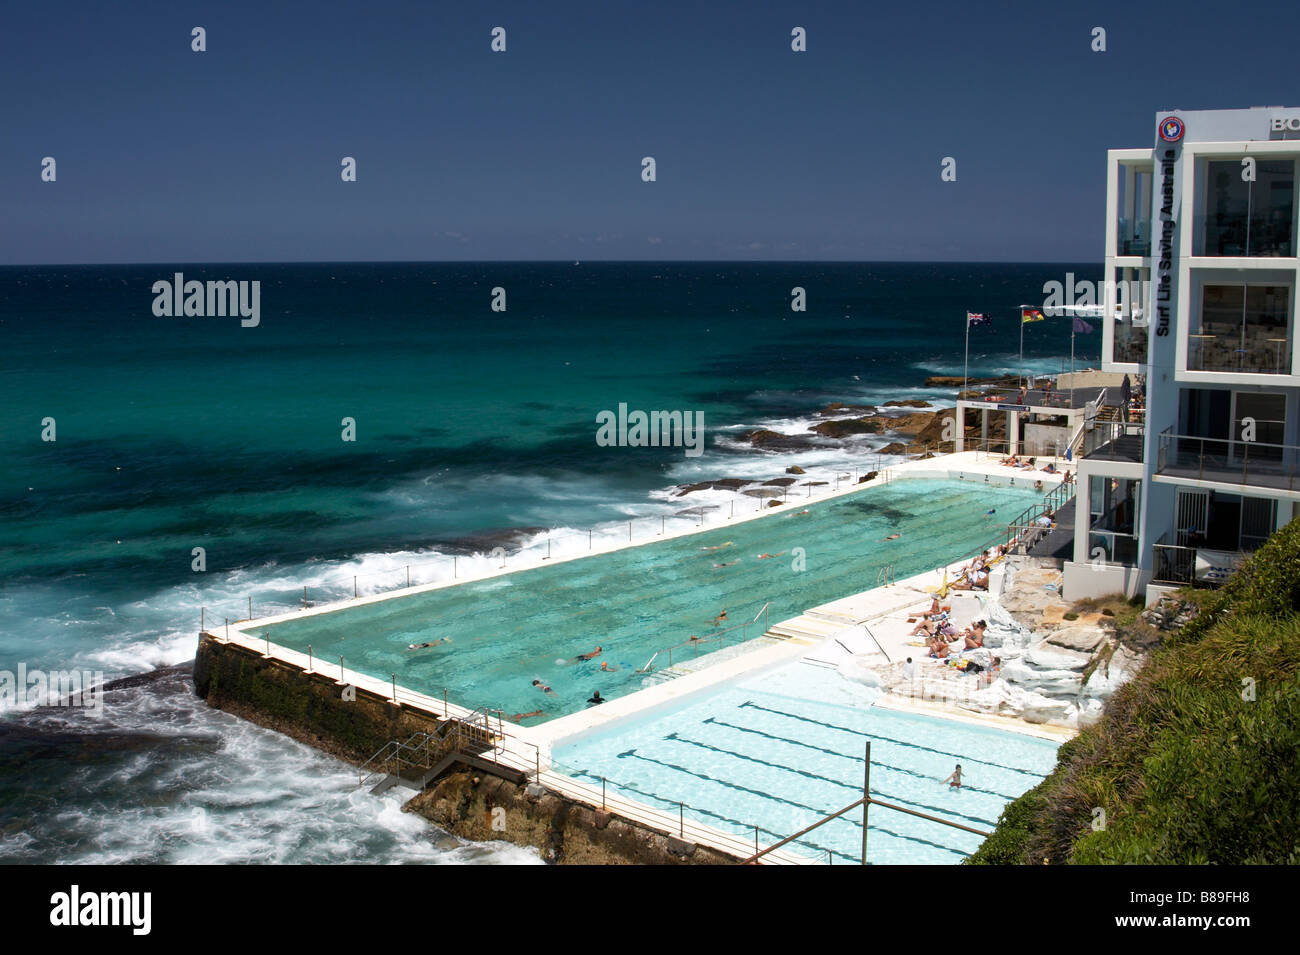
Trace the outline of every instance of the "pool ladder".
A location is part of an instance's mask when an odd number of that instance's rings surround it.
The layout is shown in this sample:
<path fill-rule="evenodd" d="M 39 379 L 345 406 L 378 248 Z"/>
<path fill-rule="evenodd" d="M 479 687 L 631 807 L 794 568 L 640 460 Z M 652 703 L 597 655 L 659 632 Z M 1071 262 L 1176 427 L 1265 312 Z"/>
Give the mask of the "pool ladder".
<path fill-rule="evenodd" d="M 876 579 L 876 587 L 886 586 L 884 587 L 892 586 L 895 582 L 895 568 L 893 563 L 882 566 L 879 570 Z"/>

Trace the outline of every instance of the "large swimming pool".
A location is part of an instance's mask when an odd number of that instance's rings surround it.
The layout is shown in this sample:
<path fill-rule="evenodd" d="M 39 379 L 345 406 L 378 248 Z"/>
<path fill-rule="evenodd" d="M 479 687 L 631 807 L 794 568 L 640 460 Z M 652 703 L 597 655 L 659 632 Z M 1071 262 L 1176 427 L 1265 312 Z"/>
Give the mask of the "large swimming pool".
<path fill-rule="evenodd" d="M 681 802 L 688 818 L 753 840 L 756 825 L 764 848 L 858 799 L 862 795 L 865 742 L 872 742 L 871 792 L 878 799 L 989 832 L 1006 804 L 1035 785 L 1055 766 L 1057 744 L 1039 738 L 872 706 L 875 692 L 841 677 L 838 672 L 799 661 L 722 688 L 697 701 L 644 719 L 621 722 L 554 751 L 553 769 L 597 785 L 603 776 L 608 790 L 678 815 Z M 974 851 L 983 840 L 977 835 L 874 805 L 869 812 L 868 862 L 890 864 L 952 864 Z M 820 862 L 859 863 L 862 839 L 860 808 L 785 847 Z M 963 787 L 956 790 L 943 782 L 961 763 Z"/>
<path fill-rule="evenodd" d="M 1002 487 L 947 480 L 908 479 L 805 507 L 792 502 L 779 514 L 707 532 L 252 629 L 248 631 L 304 653 L 310 644 L 316 660 L 345 660 L 347 667 L 387 682 L 393 673 L 401 685 L 469 707 L 501 708 L 508 715 L 543 711 L 531 723 L 582 710 L 595 689 L 609 699 L 641 688 L 645 676 L 636 672 L 659 650 L 714 632 L 713 619 L 725 608 L 729 625 L 751 619 L 769 601 L 771 622 L 795 616 L 807 608 L 874 587 L 880 567 L 891 563 L 897 579 L 935 567 L 986 543 L 1008 520 L 1041 495 L 1029 488 Z M 445 638 L 451 641 L 413 652 L 406 647 Z M 603 652 L 591 661 L 573 662 L 599 645 Z M 550 695 L 532 686 L 539 679 L 554 690 Z"/>

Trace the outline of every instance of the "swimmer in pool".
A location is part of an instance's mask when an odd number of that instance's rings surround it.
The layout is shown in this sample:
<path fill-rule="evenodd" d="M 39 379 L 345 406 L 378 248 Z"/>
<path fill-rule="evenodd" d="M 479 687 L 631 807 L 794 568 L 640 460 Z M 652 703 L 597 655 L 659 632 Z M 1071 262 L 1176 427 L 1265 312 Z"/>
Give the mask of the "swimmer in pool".
<path fill-rule="evenodd" d="M 726 609 L 724 609 L 712 620 L 712 626 L 717 627 L 722 622 L 726 622 L 728 618 Z"/>
<path fill-rule="evenodd" d="M 732 546 L 732 541 L 727 541 L 720 545 L 702 547 L 701 549 L 705 551 L 713 551 L 727 547 Z"/>
<path fill-rule="evenodd" d="M 537 717 L 544 715 L 545 711 L 543 710 L 535 710 L 527 713 L 513 714 L 506 716 L 507 719 L 516 722 L 521 721 L 525 719 Z"/>
<path fill-rule="evenodd" d="M 901 536 L 898 532 L 885 537 L 880 540 L 884 541 L 888 541 L 897 539 Z"/>
<path fill-rule="evenodd" d="M 585 654 L 581 654 L 574 658 L 574 662 L 582 662 L 589 661 L 600 655 L 603 648 L 598 645 L 594 650 Z"/>
<path fill-rule="evenodd" d="M 757 555 L 757 559 L 773 559 L 784 555 L 785 552 L 779 552 L 775 554 L 765 553 Z"/>
<path fill-rule="evenodd" d="M 949 784 L 951 788 L 962 788 L 961 778 L 962 774 L 961 764 L 957 764 L 954 771 L 944 782 Z"/>
<path fill-rule="evenodd" d="M 451 642 L 450 638 L 445 637 L 431 642 L 426 642 L 419 644 L 408 644 L 408 650 L 415 650 L 431 648 L 440 644 L 449 643 Z"/>
<path fill-rule="evenodd" d="M 615 672 L 620 668 L 616 665 L 611 667 L 607 661 L 602 661 L 601 668 L 600 668 L 602 672 Z"/>
<path fill-rule="evenodd" d="M 553 689 L 536 678 L 532 683 L 532 685 L 549 695 L 555 695 Z"/>
<path fill-rule="evenodd" d="M 733 566 L 739 562 L 737 561 L 730 561 L 732 562 L 715 563 L 712 565 L 714 569 L 718 569 Z"/>

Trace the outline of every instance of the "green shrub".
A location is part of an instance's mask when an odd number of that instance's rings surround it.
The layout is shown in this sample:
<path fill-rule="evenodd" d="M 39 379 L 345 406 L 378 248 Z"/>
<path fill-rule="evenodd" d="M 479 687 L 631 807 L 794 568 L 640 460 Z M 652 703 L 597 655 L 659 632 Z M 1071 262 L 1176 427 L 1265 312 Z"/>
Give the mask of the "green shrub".
<path fill-rule="evenodd" d="M 1201 613 L 1150 653 L 1141 671 L 1109 700 L 1102 720 L 1059 749 L 1056 770 L 1035 789 L 1008 805 L 994 833 L 968 862 L 994 864 L 1055 862 L 1145 864 L 1285 864 L 1300 861 L 1300 758 L 1300 578 L 1300 520 L 1277 532 L 1219 591 L 1189 590 L 1179 596 L 1197 604 Z M 1106 827 L 1093 830 L 1094 809 L 1105 810 Z"/>

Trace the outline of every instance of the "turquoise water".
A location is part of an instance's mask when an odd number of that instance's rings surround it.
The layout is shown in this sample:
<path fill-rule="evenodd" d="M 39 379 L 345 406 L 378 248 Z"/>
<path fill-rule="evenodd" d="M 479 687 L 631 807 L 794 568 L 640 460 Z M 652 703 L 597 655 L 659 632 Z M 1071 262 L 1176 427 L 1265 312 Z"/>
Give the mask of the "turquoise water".
<path fill-rule="evenodd" d="M 864 744 L 871 742 L 871 793 L 878 799 L 988 832 L 1006 804 L 1037 784 L 1055 766 L 1056 743 L 973 725 L 870 707 L 876 692 L 846 680 L 834 671 L 797 662 L 725 687 L 703 699 L 639 722 L 623 722 L 554 751 L 554 769 L 585 781 L 607 780 L 608 790 L 676 814 L 681 801 L 687 818 L 752 840 L 756 825 L 763 848 L 856 801 L 862 795 Z M 982 837 L 874 805 L 869 810 L 868 862 L 879 864 L 952 864 L 976 850 Z M 815 860 L 837 864 L 860 862 L 862 839 L 861 810 L 855 810 L 785 847 Z M 963 767 L 963 788 L 955 790 L 944 782 L 958 763 Z"/>
<path fill-rule="evenodd" d="M 988 542 L 1015 514 L 1041 495 L 1029 488 L 974 487 L 958 480 L 901 480 L 846 497 L 807 506 L 791 501 L 787 512 L 717 530 L 407 597 L 253 629 L 276 643 L 334 662 L 342 655 L 348 667 L 386 681 L 394 674 L 401 685 L 471 707 L 485 706 L 518 715 L 543 710 L 532 722 L 581 710 L 594 689 L 609 699 L 640 689 L 645 676 L 635 673 L 658 651 L 713 632 L 713 617 L 726 608 L 731 626 L 752 619 L 768 601 L 773 622 L 796 615 L 807 608 L 874 587 L 879 568 L 891 563 L 898 579 L 944 564 Z M 407 646 L 444 638 L 451 641 L 414 652 Z M 604 650 L 592 662 L 573 659 L 599 646 Z M 537 678 L 554 689 L 546 695 L 531 684 Z"/>

